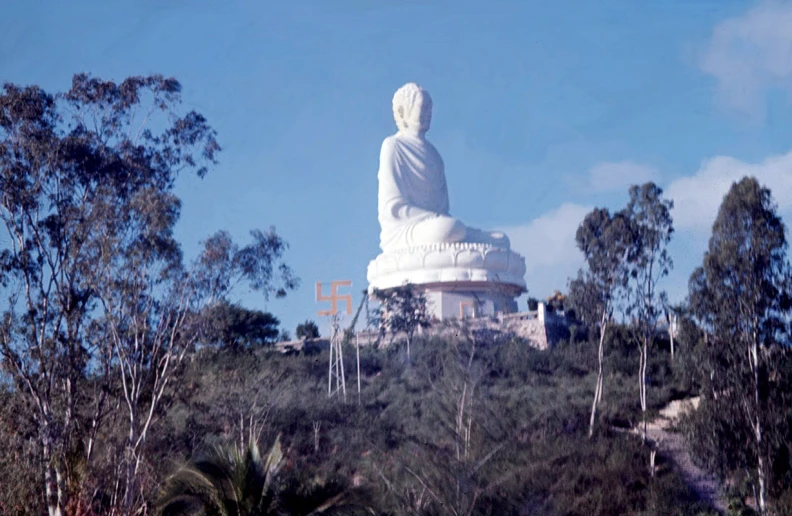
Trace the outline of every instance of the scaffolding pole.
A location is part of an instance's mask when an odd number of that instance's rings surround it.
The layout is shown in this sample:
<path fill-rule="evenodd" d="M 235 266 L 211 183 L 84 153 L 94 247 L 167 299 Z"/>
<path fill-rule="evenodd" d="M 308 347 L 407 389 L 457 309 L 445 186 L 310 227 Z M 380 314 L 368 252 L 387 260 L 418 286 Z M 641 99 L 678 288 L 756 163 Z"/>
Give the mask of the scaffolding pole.
<path fill-rule="evenodd" d="M 360 366 L 360 351 L 359 332 L 356 332 L 356 345 L 357 367 L 357 379 L 358 401 L 358 405 L 361 406 L 361 389 Z"/>
<path fill-rule="evenodd" d="M 341 392 L 344 402 L 346 402 L 346 394 L 342 347 L 343 337 L 341 334 L 338 316 L 334 315 L 331 319 L 332 329 L 330 345 L 328 379 L 328 398 Z"/>

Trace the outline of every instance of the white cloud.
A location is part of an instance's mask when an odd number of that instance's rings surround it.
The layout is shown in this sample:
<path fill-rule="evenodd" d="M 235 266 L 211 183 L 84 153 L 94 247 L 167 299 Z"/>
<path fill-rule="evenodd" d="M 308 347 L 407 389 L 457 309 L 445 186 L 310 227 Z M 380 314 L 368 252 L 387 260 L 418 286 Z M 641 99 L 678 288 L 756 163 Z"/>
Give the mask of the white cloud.
<path fill-rule="evenodd" d="M 792 211 L 792 151 L 782 155 L 769 157 L 759 163 L 747 163 L 731 157 L 719 156 L 706 160 L 695 174 L 672 181 L 665 190 L 665 196 L 673 200 L 675 204 L 673 212 L 674 224 L 677 229 L 709 232 L 714 221 L 723 198 L 733 183 L 745 176 L 754 176 L 763 185 L 770 188 L 781 213 Z"/>
<path fill-rule="evenodd" d="M 619 162 L 606 162 L 596 165 L 589 170 L 586 185 L 587 190 L 600 193 L 621 190 L 625 190 L 631 185 L 644 183 L 648 181 L 656 181 L 659 177 L 657 170 L 651 167 L 628 161 L 621 161 Z"/>
<path fill-rule="evenodd" d="M 526 281 L 530 295 L 536 297 L 546 297 L 556 289 L 565 290 L 568 277 L 574 276 L 583 263 L 583 258 L 575 245 L 575 234 L 580 223 L 592 208 L 572 203 L 566 203 L 553 210 L 542 215 L 525 225 L 500 229 L 509 236 L 513 249 L 525 257 L 527 266 Z"/>
<path fill-rule="evenodd" d="M 792 149 L 788 153 L 769 157 L 758 163 L 748 163 L 729 156 L 717 156 L 705 161 L 694 174 L 671 181 L 664 190 L 664 197 L 674 200 L 674 225 L 678 232 L 672 242 L 672 252 L 676 268 L 662 285 L 676 302 L 681 300 L 687 292 L 687 279 L 693 267 L 699 263 L 720 204 L 733 183 L 745 176 L 754 176 L 763 186 L 770 187 L 780 215 L 792 216 Z M 543 214 L 524 225 L 501 228 L 510 238 L 513 250 L 526 257 L 526 280 L 530 296 L 546 297 L 556 289 L 566 290 L 568 278 L 574 276 L 583 263 L 583 258 L 575 243 L 576 229 L 592 207 L 571 203 L 565 203 Z M 624 206 L 610 206 L 616 209 Z"/>
<path fill-rule="evenodd" d="M 792 1 L 764 1 L 740 16 L 725 20 L 716 26 L 700 61 L 700 70 L 716 78 L 718 98 L 724 105 L 757 120 L 763 120 L 766 108 L 765 95 L 770 88 L 786 89 L 788 93 L 792 92 Z"/>

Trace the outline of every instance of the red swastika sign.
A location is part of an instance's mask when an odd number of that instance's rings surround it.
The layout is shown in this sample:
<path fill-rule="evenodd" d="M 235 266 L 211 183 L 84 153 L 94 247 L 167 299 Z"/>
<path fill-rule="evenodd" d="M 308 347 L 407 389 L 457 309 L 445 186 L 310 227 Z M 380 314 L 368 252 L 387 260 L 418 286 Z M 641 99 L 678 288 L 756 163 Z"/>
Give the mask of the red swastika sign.
<path fill-rule="evenodd" d="M 325 302 L 329 301 L 332 307 L 328 310 L 322 310 L 318 311 L 318 316 L 330 316 L 338 314 L 338 303 L 342 302 L 346 304 L 346 315 L 352 315 L 352 298 L 351 294 L 338 294 L 338 287 L 350 287 L 353 283 L 349 280 L 342 281 L 333 281 L 330 283 L 331 287 L 331 292 L 329 296 L 322 295 L 322 282 L 316 282 L 316 298 L 317 302 Z"/>

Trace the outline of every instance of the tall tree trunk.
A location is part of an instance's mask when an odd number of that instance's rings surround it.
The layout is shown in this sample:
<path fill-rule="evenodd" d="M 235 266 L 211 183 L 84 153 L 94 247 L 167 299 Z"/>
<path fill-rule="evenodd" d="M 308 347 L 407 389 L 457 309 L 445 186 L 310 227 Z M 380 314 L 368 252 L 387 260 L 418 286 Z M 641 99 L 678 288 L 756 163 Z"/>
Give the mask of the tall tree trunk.
<path fill-rule="evenodd" d="M 590 418 L 589 433 L 589 438 L 593 437 L 594 425 L 596 417 L 597 408 L 602 396 L 603 382 L 603 369 L 604 353 L 603 355 L 604 340 L 607 324 L 607 309 L 605 309 L 601 318 L 599 343 L 598 352 L 598 373 L 597 380 Z"/>
<path fill-rule="evenodd" d="M 673 362 L 675 353 L 674 338 L 674 323 L 675 319 L 673 315 L 669 317 L 669 331 L 670 347 L 671 359 Z"/>
<path fill-rule="evenodd" d="M 758 481 L 759 485 L 758 504 L 759 511 L 762 516 L 767 515 L 766 496 L 766 476 L 764 462 L 762 455 L 759 455 L 758 460 Z M 758 440 L 757 444 L 761 444 L 761 435 L 756 436 Z"/>
<path fill-rule="evenodd" d="M 764 460 L 763 439 L 761 413 L 760 384 L 761 380 L 760 373 L 758 343 L 754 334 L 754 339 L 751 345 L 750 356 L 753 363 L 754 397 L 755 407 L 754 430 L 756 445 L 757 460 L 758 494 L 757 505 L 761 515 L 767 514 L 766 499 L 766 474 Z"/>
<path fill-rule="evenodd" d="M 639 379 L 640 401 L 642 413 L 642 442 L 645 443 L 647 438 L 647 424 L 646 415 L 647 407 L 646 384 L 646 373 L 648 358 L 648 337 L 645 333 L 643 337 L 643 341 L 641 350 Z"/>
<path fill-rule="evenodd" d="M 56 463 L 53 469 L 54 471 L 57 490 L 58 510 L 59 511 L 63 510 L 61 508 L 66 506 L 66 494 L 64 482 L 64 478 L 61 465 Z"/>
<path fill-rule="evenodd" d="M 49 516 L 62 516 L 63 512 L 63 501 L 64 493 L 59 487 L 57 466 L 54 462 L 51 437 L 49 434 L 50 426 L 45 423 L 42 433 L 42 457 L 44 465 L 44 482 L 46 502 Z"/>
<path fill-rule="evenodd" d="M 131 510 L 133 503 L 133 497 L 135 493 L 135 477 L 134 466 L 135 462 L 132 450 L 132 445 L 128 443 L 125 451 L 126 461 L 125 469 L 124 494 L 122 502 L 122 507 L 125 512 Z"/>

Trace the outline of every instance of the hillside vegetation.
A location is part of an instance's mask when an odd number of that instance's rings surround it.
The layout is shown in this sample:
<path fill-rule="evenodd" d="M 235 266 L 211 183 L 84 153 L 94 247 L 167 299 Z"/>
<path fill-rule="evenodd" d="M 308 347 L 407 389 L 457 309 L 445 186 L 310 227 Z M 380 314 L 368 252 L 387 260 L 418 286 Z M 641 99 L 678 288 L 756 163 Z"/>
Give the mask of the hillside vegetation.
<path fill-rule="evenodd" d="M 410 363 L 402 346 L 361 350 L 361 391 L 358 403 L 353 349 L 346 349 L 347 401 L 327 397 L 327 352 L 284 355 L 265 350 L 238 352 L 203 350 L 189 366 L 185 388 L 176 393 L 152 447 L 157 450 L 158 476 L 165 475 L 178 461 L 196 455 L 211 445 L 232 442 L 244 445 L 251 435 L 268 444 L 280 434 L 288 459 L 283 482 L 310 488 L 316 483 L 337 482 L 364 487 L 386 514 L 679 514 L 706 514 L 707 509 L 661 459 L 654 479 L 650 475 L 650 455 L 637 436 L 618 431 L 640 421 L 636 376 L 638 351 L 627 343 L 623 332 L 614 332 L 602 405 L 603 424 L 591 440 L 587 438 L 589 404 L 595 383 L 596 349 L 589 341 L 563 344 L 550 351 L 536 351 L 520 341 L 472 335 L 452 341 L 419 340 L 414 343 Z M 649 403 L 653 411 L 686 394 L 691 386 L 671 369 L 667 352 L 655 353 L 649 368 Z"/>
<path fill-rule="evenodd" d="M 327 397 L 328 352 L 314 349 L 283 355 L 272 350 L 275 341 L 288 339 L 276 316 L 234 303 L 242 287 L 257 293 L 260 300 L 282 297 L 299 287 L 299 279 L 288 264 L 287 243 L 274 229 L 251 228 L 247 242 L 237 242 L 227 230 L 208 235 L 190 261 L 175 236 L 181 208 L 175 185 L 184 173 L 203 177 L 216 163 L 220 148 L 215 131 L 201 113 L 185 109 L 178 80 L 157 75 L 130 77 L 119 83 L 77 73 L 68 91 L 49 93 L 37 86 L 3 85 L 0 95 L 0 466 L 0 515 L 147 515 L 169 506 L 168 514 L 212 514 L 187 494 L 202 491 L 221 514 L 331 514 L 330 510 L 402 515 L 477 515 L 706 514 L 708 509 L 659 455 L 646 427 L 670 400 L 699 396 L 700 405 L 680 426 L 696 462 L 726 487 L 735 514 L 792 514 L 792 278 L 786 229 L 770 190 L 751 176 L 733 182 L 720 207 L 701 264 L 691 273 L 686 301 L 672 305 L 662 283 L 672 269 L 673 203 L 654 182 L 629 186 L 627 204 L 622 209 L 596 208 L 586 215 L 574 236 L 585 265 L 546 305 L 572 322 L 568 338 L 549 351 L 535 351 L 524 341 L 458 326 L 454 339 L 421 339 L 419 330 L 431 323 L 423 292 L 410 285 L 380 293 L 378 328 L 407 335 L 406 344 L 362 350 L 359 394 L 352 350 L 346 346 L 347 399 Z M 295 333 L 309 339 L 319 330 L 308 320 Z"/>

